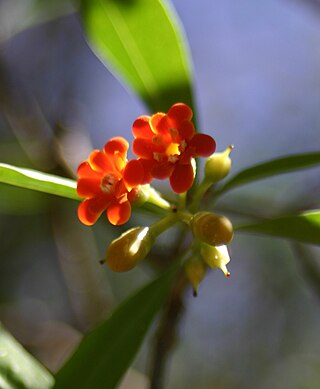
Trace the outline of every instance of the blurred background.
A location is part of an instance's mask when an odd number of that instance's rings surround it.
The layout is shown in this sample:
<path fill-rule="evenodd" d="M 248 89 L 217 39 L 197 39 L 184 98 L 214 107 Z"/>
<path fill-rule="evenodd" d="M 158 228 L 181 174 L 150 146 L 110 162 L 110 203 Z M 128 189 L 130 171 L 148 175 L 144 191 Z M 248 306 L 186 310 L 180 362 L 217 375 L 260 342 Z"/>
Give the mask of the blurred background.
<path fill-rule="evenodd" d="M 209 0 L 195 1 L 173 0 L 173 5 L 182 22 L 193 59 L 194 79 L 200 130 L 214 135 L 219 151 L 234 143 L 233 173 L 253 164 L 284 155 L 320 150 L 320 0 L 272 0 L 261 2 L 254 0 Z M 200 287 L 198 297 L 187 296 L 176 349 L 170 360 L 169 389 L 251 388 L 312 389 L 320 386 L 320 317 L 319 250 L 309 246 L 305 252 L 285 241 L 238 234 L 231 245 L 231 277 L 226 280 L 220 271 L 210 272 Z M 79 20 L 70 3 L 65 0 L 52 2 L 43 0 L 0 0 L 0 161 L 73 178 L 78 164 L 87 157 L 92 148 L 101 148 L 110 136 L 121 135 L 131 139 L 131 125 L 137 116 L 147 113 L 146 106 L 110 73 L 88 47 Z M 0 319 L 25 347 L 51 370 L 56 371 L 85 332 L 94 327 L 125 297 L 155 276 L 146 262 L 128 274 L 115 274 L 98 264 L 110 242 L 123 231 L 124 227 L 110 227 L 104 217 L 92 228 L 83 227 L 76 218 L 77 202 L 0 184 Z M 320 207 L 320 191 L 319 168 L 261 181 L 230 192 L 217 205 L 218 210 L 228 215 L 235 223 L 253 215 L 270 216 Z M 145 388 L 150 361 L 148 340 L 135 360 L 135 370 L 123 386 L 129 388 Z M 152 217 L 135 213 L 129 225 L 148 224 Z"/>

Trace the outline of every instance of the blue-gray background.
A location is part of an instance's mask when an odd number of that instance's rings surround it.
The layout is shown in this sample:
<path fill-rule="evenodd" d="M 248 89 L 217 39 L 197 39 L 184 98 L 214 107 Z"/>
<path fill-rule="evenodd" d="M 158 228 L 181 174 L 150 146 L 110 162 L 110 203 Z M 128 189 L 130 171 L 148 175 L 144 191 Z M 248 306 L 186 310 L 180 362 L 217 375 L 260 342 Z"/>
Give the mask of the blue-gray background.
<path fill-rule="evenodd" d="M 201 131 L 213 134 L 221 151 L 231 143 L 236 146 L 232 154 L 234 172 L 252 164 L 287 154 L 320 150 L 320 2 L 298 0 L 240 1 L 224 0 L 174 0 L 173 4 L 183 24 L 193 60 L 196 101 Z M 180 338 L 170 364 L 169 388 L 285 388 L 319 388 L 320 382 L 319 295 L 315 284 L 310 283 L 302 260 L 286 241 L 238 235 L 231 245 L 230 279 L 226 280 L 220 271 L 210 272 L 200 287 L 198 299 L 187 297 L 185 315 L 180 330 Z M 130 138 L 131 124 L 136 117 L 147 112 L 145 106 L 111 74 L 90 50 L 84 38 L 78 18 L 72 14 L 55 18 L 51 17 L 69 10 L 64 3 L 1 0 L 0 9 L 0 161 L 63 174 L 73 174 L 79 162 L 86 158 L 92 147 L 100 148 L 110 136 L 121 135 Z M 0 190 L 0 318 L 22 343 L 51 369 L 56 370 L 83 332 L 102 319 L 118 301 L 152 277 L 149 267 L 143 265 L 128 274 L 113 274 L 97 265 L 108 243 L 121 232 L 122 228 L 110 229 L 104 219 L 93 230 L 80 226 L 75 216 L 76 206 L 73 202 L 2 186 Z M 228 211 L 235 223 L 243 213 L 267 216 L 296 210 L 319 207 L 319 169 L 313 169 L 250 185 L 228 194 L 218 207 Z M 148 371 L 149 359 L 148 344 L 144 344 L 134 366 L 143 373 Z M 127 388 L 142 388 L 144 377 L 132 373 Z M 136 223 L 147 223 L 145 216 L 135 216 Z M 315 267 L 320 253 L 312 248 Z"/>

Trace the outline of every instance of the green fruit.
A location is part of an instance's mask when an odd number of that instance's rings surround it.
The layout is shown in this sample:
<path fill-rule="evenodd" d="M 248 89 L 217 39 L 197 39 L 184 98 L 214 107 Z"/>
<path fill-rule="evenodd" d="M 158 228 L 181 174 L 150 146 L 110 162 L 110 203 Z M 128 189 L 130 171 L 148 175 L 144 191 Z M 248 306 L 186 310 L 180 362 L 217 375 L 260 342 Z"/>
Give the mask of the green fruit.
<path fill-rule="evenodd" d="M 229 219 L 223 216 L 207 212 L 200 212 L 195 214 L 191 220 L 191 225 L 194 236 L 202 242 L 206 243 L 212 246 L 217 246 L 229 244 L 233 237 L 233 227 Z"/>
<path fill-rule="evenodd" d="M 229 155 L 233 148 L 233 146 L 229 146 L 224 152 L 220 153 L 215 153 L 206 160 L 204 171 L 206 180 L 213 184 L 221 180 L 230 172 L 231 166 L 231 160 Z"/>

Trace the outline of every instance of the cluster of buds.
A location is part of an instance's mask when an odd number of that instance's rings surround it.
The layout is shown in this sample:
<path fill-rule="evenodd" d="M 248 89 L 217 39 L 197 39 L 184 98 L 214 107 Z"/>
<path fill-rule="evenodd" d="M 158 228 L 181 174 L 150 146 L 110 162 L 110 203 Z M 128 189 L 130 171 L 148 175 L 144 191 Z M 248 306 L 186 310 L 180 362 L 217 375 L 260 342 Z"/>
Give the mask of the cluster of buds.
<path fill-rule="evenodd" d="M 231 241 L 233 234 L 232 224 L 226 217 L 206 212 L 197 212 L 202 198 L 209 187 L 224 178 L 229 172 L 231 165 L 229 154 L 232 148 L 230 146 L 224 153 L 215 153 L 216 144 L 211 135 L 196 133 L 192 120 L 193 113 L 190 107 L 183 103 L 173 104 L 167 113 L 157 113 L 151 116 L 142 116 L 135 120 L 132 127 L 134 139 L 132 146 L 133 154 L 138 158 L 127 161 L 127 154 L 130 145 L 123 137 L 116 137 L 109 140 L 102 150 L 94 150 L 85 161 L 81 163 L 78 169 L 77 194 L 84 199 L 78 209 L 78 217 L 83 224 L 90 226 L 105 212 L 110 224 L 121 225 L 129 220 L 132 207 L 151 203 L 167 211 L 167 216 L 148 227 L 136 227 L 127 231 L 111 243 L 107 250 L 105 261 L 113 271 L 122 272 L 130 270 L 146 257 L 160 234 L 180 221 L 188 225 L 193 235 L 194 245 L 192 257 L 185 261 L 185 271 L 196 293 L 197 287 L 205 274 L 207 267 L 218 267 L 229 277 L 226 265 L 230 260 L 226 246 Z M 207 157 L 203 182 L 196 189 L 190 204 L 181 201 L 179 206 L 170 203 L 149 185 L 155 179 L 168 179 L 172 190 L 180 195 L 180 199 L 185 200 L 187 191 L 192 187 L 196 173 L 194 159 L 198 157 Z"/>

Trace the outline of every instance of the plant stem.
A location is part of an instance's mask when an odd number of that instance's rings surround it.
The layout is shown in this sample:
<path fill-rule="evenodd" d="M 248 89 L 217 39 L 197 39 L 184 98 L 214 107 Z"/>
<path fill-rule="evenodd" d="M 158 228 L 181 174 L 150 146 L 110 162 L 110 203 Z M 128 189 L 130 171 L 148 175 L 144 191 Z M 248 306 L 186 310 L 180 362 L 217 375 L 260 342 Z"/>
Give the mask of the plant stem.
<path fill-rule="evenodd" d="M 149 186 L 148 186 L 146 190 L 147 194 L 148 194 L 148 198 L 147 202 L 155 205 L 163 209 L 168 211 L 172 210 L 172 206 L 168 201 L 161 197 L 161 196 L 153 187 Z"/>
<path fill-rule="evenodd" d="M 176 213 L 171 213 L 166 216 L 150 226 L 150 232 L 156 237 L 162 233 L 166 230 L 174 225 L 179 219 Z"/>
<path fill-rule="evenodd" d="M 180 210 L 184 210 L 186 208 L 187 196 L 187 192 L 186 192 L 179 194 L 179 208 Z"/>
<path fill-rule="evenodd" d="M 194 212 L 198 210 L 200 203 L 200 202 L 202 198 L 206 192 L 210 187 L 212 184 L 212 183 L 204 178 L 202 182 L 200 184 L 195 193 L 189 208 L 191 212 Z"/>
<path fill-rule="evenodd" d="M 178 276 L 162 315 L 162 317 L 157 331 L 155 337 L 152 359 L 151 374 L 151 380 L 150 389 L 162 389 L 165 387 L 164 382 L 167 365 L 168 361 L 168 357 L 175 345 L 176 341 L 177 328 L 184 311 L 183 296 L 187 286 L 188 286 L 188 281 L 183 271 L 181 271 Z"/>

